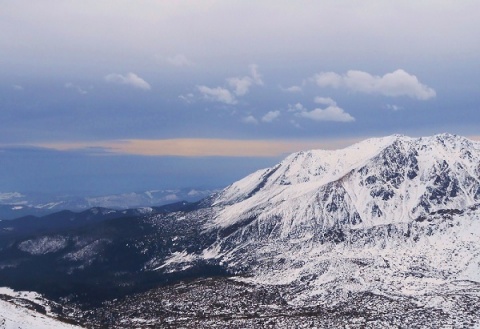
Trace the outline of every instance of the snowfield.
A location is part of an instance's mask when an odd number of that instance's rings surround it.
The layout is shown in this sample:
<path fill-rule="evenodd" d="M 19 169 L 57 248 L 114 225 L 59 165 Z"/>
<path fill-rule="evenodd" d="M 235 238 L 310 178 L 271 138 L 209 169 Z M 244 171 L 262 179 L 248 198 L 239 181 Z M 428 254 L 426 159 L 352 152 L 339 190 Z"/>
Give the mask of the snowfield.
<path fill-rule="evenodd" d="M 9 288 L 4 287 L 0 287 L 0 328 L 3 329 L 81 329 L 81 327 L 62 322 L 55 318 L 48 315 L 49 313 L 48 306 L 45 305 L 45 300 L 38 294 L 34 292 L 17 292 Z M 35 310 L 35 306 L 44 306 L 46 315 Z"/>

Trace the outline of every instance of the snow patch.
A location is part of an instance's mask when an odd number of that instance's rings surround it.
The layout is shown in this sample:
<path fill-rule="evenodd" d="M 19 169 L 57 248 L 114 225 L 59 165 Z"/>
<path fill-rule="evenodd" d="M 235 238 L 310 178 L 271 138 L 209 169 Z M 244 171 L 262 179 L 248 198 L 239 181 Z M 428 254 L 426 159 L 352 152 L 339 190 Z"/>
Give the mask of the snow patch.
<path fill-rule="evenodd" d="M 31 240 L 27 240 L 20 243 L 18 247 L 21 251 L 27 252 L 33 255 L 39 255 L 56 252 L 64 249 L 67 245 L 67 239 L 63 237 L 59 236 L 50 237 L 47 236 Z"/>
<path fill-rule="evenodd" d="M 175 252 L 160 266 L 153 269 L 153 270 L 157 270 L 165 268 L 167 269 L 171 267 L 177 267 L 174 271 L 181 270 L 179 271 L 185 270 L 191 267 L 192 265 L 191 263 L 197 259 L 196 255 L 189 254 L 185 251 L 181 251 L 183 252 Z"/>
<path fill-rule="evenodd" d="M 70 329 L 81 328 L 81 327 L 65 323 L 62 322 L 52 317 L 42 314 L 21 306 L 2 300 L 0 300 L 0 324 L 1 328 L 10 329 Z"/>

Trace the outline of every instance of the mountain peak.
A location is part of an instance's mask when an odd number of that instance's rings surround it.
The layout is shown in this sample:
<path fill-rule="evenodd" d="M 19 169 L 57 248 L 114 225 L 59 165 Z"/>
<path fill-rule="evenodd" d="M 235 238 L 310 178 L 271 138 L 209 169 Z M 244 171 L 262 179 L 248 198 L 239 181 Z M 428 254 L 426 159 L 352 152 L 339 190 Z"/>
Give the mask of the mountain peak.
<path fill-rule="evenodd" d="M 382 223 L 407 222 L 434 211 L 450 208 L 462 208 L 480 201 L 480 145 L 463 137 L 447 134 L 443 134 L 430 137 L 415 138 L 399 135 L 368 139 L 343 149 L 334 151 L 316 150 L 298 152 L 288 156 L 276 166 L 258 171 L 229 186 L 217 196 L 214 205 L 224 208 L 211 225 L 224 227 L 245 218 L 256 217 L 260 222 L 269 218 L 280 218 L 297 223 L 303 223 L 313 219 L 322 221 L 323 226 L 337 226 L 339 220 L 354 223 L 348 218 L 356 218 L 355 223 L 370 226 Z"/>

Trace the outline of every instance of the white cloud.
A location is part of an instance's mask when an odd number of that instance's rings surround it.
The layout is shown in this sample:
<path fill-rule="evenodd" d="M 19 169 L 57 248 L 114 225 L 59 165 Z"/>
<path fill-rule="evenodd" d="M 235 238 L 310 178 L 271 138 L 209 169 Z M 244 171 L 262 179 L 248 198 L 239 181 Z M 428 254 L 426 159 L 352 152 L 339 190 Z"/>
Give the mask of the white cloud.
<path fill-rule="evenodd" d="M 179 199 L 177 195 L 175 194 L 169 194 L 167 195 L 163 198 L 167 201 L 174 201 Z"/>
<path fill-rule="evenodd" d="M 223 103 L 232 105 L 237 103 L 237 101 L 234 95 L 227 89 L 221 87 L 211 88 L 206 86 L 200 85 L 202 86 L 197 86 L 197 88 L 203 96 L 204 98 L 208 100 L 221 102 Z"/>
<path fill-rule="evenodd" d="M 261 74 L 258 71 L 258 67 L 256 64 L 252 64 L 248 67 L 250 68 L 250 73 L 254 83 L 257 85 L 264 85 Z"/>
<path fill-rule="evenodd" d="M 246 94 L 249 90 L 252 84 L 253 83 L 251 78 L 249 77 L 237 78 L 239 77 L 233 77 L 235 78 L 231 78 L 227 79 L 228 84 L 234 89 L 234 93 L 238 96 L 242 96 Z"/>
<path fill-rule="evenodd" d="M 254 125 L 258 124 L 258 120 L 254 117 L 251 115 L 248 116 L 242 119 L 242 122 L 249 124 L 254 124 Z"/>
<path fill-rule="evenodd" d="M 280 111 L 276 110 L 277 111 L 270 111 L 262 117 L 261 121 L 269 123 L 271 122 L 280 116 Z"/>
<path fill-rule="evenodd" d="M 294 85 L 293 86 L 287 87 L 286 88 L 280 87 L 281 90 L 285 92 L 295 93 L 299 93 L 302 92 L 302 87 Z"/>
<path fill-rule="evenodd" d="M 289 104 L 288 106 L 288 110 L 289 112 L 300 111 L 306 111 L 306 109 L 301 103 L 297 103 L 293 105 Z"/>
<path fill-rule="evenodd" d="M 166 59 L 168 63 L 174 66 L 181 67 L 192 66 L 194 63 L 187 58 L 184 54 L 178 54 L 172 57 L 169 57 Z"/>
<path fill-rule="evenodd" d="M 325 109 L 317 108 L 311 111 L 304 107 L 301 103 L 297 103 L 294 105 L 289 104 L 288 111 L 292 112 L 296 112 L 295 116 L 306 118 L 317 121 L 329 121 L 346 122 L 350 122 L 355 121 L 355 118 L 341 108 L 337 106 L 336 102 L 330 98 L 321 97 L 317 97 L 313 100 L 319 104 L 328 106 Z"/>
<path fill-rule="evenodd" d="M 111 83 L 128 85 L 137 88 L 145 90 L 150 90 L 151 88 L 150 84 L 148 83 L 143 79 L 134 73 L 128 73 L 128 74 L 124 76 L 124 75 L 112 73 L 104 77 L 106 81 Z"/>
<path fill-rule="evenodd" d="M 326 87 L 330 86 L 331 87 L 338 88 L 342 83 L 342 78 L 339 74 L 332 72 L 321 72 L 323 73 L 316 74 L 313 78 L 316 83 L 319 87 Z"/>
<path fill-rule="evenodd" d="M 388 104 L 387 103 L 386 108 L 390 110 L 395 111 L 403 110 L 403 107 L 396 105 L 392 104 Z"/>
<path fill-rule="evenodd" d="M 325 105 L 332 106 L 336 106 L 336 102 L 332 99 L 328 97 L 315 97 L 314 100 L 315 103 Z"/>
<path fill-rule="evenodd" d="M 231 87 L 235 90 L 233 92 L 238 96 L 242 96 L 248 93 L 249 90 L 252 85 L 263 85 L 263 81 L 261 75 L 258 71 L 258 66 L 253 64 L 249 66 L 250 68 L 250 76 L 240 77 L 236 77 L 228 78 L 227 81 L 230 87 Z"/>
<path fill-rule="evenodd" d="M 216 101 L 221 102 L 227 104 L 236 104 L 237 100 L 235 96 L 242 96 L 248 93 L 252 85 L 263 85 L 263 82 L 257 68 L 257 66 L 252 64 L 248 67 L 250 67 L 250 76 L 240 77 L 234 77 L 226 79 L 227 83 L 232 89 L 232 90 L 222 87 L 211 88 L 203 85 L 196 87 L 202 94 L 204 98 L 212 101 Z"/>
<path fill-rule="evenodd" d="M 421 83 L 415 75 L 412 75 L 401 69 L 395 71 L 381 76 L 375 76 L 363 71 L 354 70 L 350 70 L 342 76 L 333 72 L 325 72 L 315 75 L 313 79 L 319 87 L 332 87 L 336 88 L 343 87 L 356 92 L 360 92 L 370 94 L 379 94 L 391 97 L 406 96 L 422 100 L 426 100 L 436 96 L 435 90 Z"/>
<path fill-rule="evenodd" d="M 317 108 L 311 111 L 303 111 L 297 114 L 299 116 L 317 121 L 327 121 L 348 122 L 352 122 L 356 119 L 342 109 L 337 106 L 328 106 L 326 109 Z"/>
<path fill-rule="evenodd" d="M 14 90 L 19 91 L 20 91 L 24 90 L 23 86 L 19 85 L 16 85 L 16 84 L 12 86 Z"/>

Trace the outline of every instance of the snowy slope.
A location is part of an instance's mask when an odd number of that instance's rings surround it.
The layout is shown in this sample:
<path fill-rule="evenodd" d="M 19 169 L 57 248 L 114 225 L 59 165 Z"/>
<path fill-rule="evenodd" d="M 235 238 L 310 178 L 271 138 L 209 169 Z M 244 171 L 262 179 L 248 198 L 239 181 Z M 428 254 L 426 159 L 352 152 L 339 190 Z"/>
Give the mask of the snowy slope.
<path fill-rule="evenodd" d="M 80 329 L 81 327 L 62 322 L 55 318 L 48 315 L 49 313 L 49 308 L 45 304 L 43 298 L 35 292 L 16 292 L 8 288 L 0 288 L 0 329 Z M 46 310 L 45 314 L 38 312 L 38 309 L 44 309 Z"/>
<path fill-rule="evenodd" d="M 64 323 L 57 320 L 24 307 L 0 300 L 0 328 L 5 329 L 69 329 L 80 328 L 80 327 Z"/>

